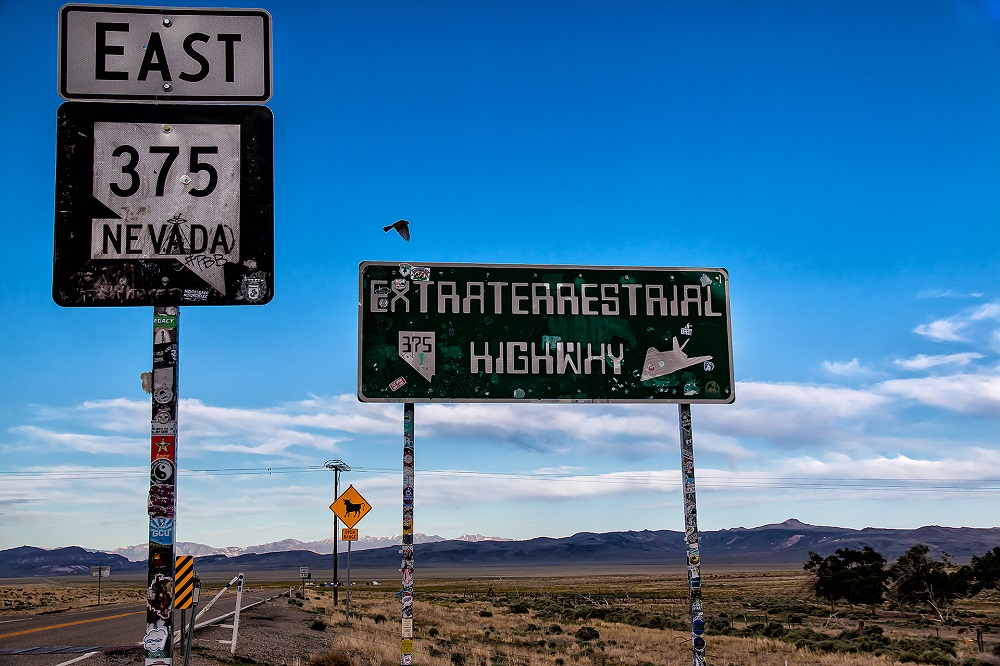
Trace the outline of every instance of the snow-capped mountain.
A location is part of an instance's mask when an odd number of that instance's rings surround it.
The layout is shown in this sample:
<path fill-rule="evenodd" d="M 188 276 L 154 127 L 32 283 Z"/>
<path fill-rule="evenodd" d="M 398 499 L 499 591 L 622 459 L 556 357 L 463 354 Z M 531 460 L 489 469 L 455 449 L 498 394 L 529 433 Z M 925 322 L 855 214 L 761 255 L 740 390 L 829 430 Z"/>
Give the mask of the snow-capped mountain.
<path fill-rule="evenodd" d="M 333 554 L 333 541 L 330 537 L 322 540 L 305 542 L 292 538 L 253 546 L 239 546 L 217 547 L 191 542 L 178 542 L 175 546 L 176 555 L 188 555 L 196 557 L 219 554 L 231 557 L 247 554 L 259 554 L 297 550 L 307 550 L 322 554 Z M 402 540 L 401 535 L 380 537 L 376 536 L 362 536 L 352 544 L 352 550 L 362 550 L 385 547 L 400 544 Z M 131 561 L 144 561 L 148 555 L 148 544 L 143 544 L 117 548 L 107 552 L 120 555 Z M 511 541 L 500 537 L 489 537 L 477 534 L 457 536 L 456 541 L 474 542 L 487 541 Z M 437 535 L 418 534 L 414 534 L 414 543 L 419 544 L 442 542 L 447 540 Z M 338 551 L 346 551 L 346 545 L 342 542 L 338 547 Z"/>

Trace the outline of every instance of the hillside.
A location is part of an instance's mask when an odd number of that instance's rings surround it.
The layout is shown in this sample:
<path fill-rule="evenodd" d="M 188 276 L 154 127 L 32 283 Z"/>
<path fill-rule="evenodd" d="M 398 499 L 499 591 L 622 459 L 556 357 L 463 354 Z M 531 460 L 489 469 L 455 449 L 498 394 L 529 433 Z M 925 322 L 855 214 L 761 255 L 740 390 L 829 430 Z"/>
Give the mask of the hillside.
<path fill-rule="evenodd" d="M 916 543 L 927 545 L 935 559 L 946 551 L 956 563 L 967 563 L 972 556 L 983 554 L 1000 545 L 1000 528 L 959 528 L 928 526 L 910 530 L 879 528 L 853 529 L 810 525 L 791 519 L 782 523 L 750 528 L 738 528 L 701 532 L 701 556 L 705 566 L 789 567 L 801 565 L 812 551 L 826 556 L 841 548 L 861 549 L 868 545 L 892 561 Z M 685 545 L 681 531 L 645 531 L 582 533 L 563 538 L 540 537 L 522 541 L 458 540 L 418 543 L 414 551 L 420 567 L 477 568 L 496 566 L 677 565 L 685 561 Z M 112 565 L 112 572 L 143 571 L 145 562 L 130 562 L 120 555 L 88 551 L 78 547 L 47 550 L 25 546 L 0 552 L 0 570 L 5 577 L 73 575 L 88 574 L 90 565 Z M 329 569 L 332 555 L 303 549 L 229 555 L 219 553 L 196 558 L 198 571 L 293 571 L 304 565 L 319 571 Z M 392 546 L 352 552 L 352 566 L 362 568 L 399 568 L 399 540 Z M 339 552 L 342 567 L 346 562 L 346 552 Z M 302 543 L 288 540 L 291 545 Z"/>

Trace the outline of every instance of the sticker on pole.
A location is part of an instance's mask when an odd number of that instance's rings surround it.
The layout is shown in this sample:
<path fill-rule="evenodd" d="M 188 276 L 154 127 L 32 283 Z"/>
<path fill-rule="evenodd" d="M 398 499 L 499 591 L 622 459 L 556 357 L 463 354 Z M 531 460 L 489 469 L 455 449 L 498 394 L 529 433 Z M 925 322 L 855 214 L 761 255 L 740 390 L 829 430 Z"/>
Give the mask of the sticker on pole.
<path fill-rule="evenodd" d="M 348 528 L 352 528 L 371 510 L 371 506 L 352 485 L 347 489 L 329 507 Z"/>

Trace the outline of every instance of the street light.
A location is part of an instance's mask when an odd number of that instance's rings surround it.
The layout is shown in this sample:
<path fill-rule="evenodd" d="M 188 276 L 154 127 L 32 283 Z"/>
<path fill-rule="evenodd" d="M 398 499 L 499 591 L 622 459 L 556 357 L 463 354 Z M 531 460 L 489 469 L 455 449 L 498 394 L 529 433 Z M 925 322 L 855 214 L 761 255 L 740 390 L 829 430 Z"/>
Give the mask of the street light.
<path fill-rule="evenodd" d="M 337 532 L 339 520 L 336 513 L 334 513 L 333 532 L 333 573 L 334 595 L 334 601 L 335 607 L 338 603 L 338 593 L 339 589 L 338 570 L 338 537 Z M 335 475 L 335 483 L 334 502 L 339 496 L 339 475 L 342 471 L 346 472 L 351 470 L 350 466 L 338 459 L 325 461 L 324 467 L 334 471 Z"/>

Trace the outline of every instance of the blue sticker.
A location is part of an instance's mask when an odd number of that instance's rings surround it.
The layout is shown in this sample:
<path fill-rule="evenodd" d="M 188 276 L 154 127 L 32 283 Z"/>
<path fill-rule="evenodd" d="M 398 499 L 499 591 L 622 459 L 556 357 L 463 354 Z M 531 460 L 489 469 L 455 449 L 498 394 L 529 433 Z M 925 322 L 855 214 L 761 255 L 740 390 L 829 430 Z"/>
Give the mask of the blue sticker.
<path fill-rule="evenodd" d="M 154 517 L 149 519 L 149 541 L 164 545 L 168 545 L 173 543 L 173 532 L 174 522 L 172 518 L 162 517 Z"/>

